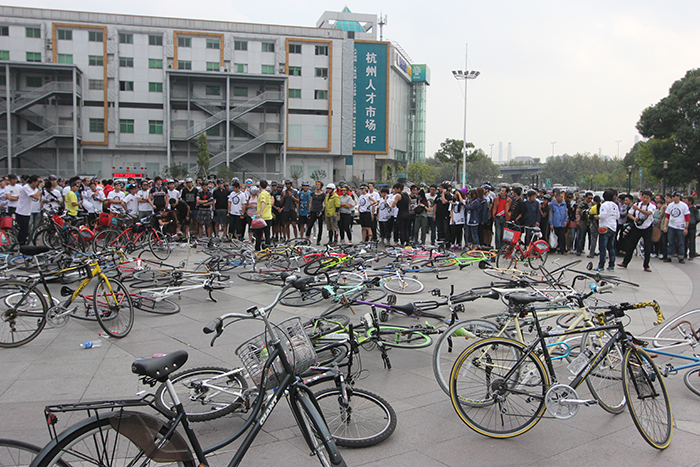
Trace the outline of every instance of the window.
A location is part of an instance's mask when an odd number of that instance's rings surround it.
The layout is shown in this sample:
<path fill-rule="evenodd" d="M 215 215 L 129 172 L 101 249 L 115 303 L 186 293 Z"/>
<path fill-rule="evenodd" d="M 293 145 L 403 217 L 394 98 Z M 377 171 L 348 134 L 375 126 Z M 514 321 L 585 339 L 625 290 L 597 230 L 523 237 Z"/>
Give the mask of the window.
<path fill-rule="evenodd" d="M 27 87 L 36 88 L 40 87 L 44 84 L 41 77 L 33 76 L 27 76 L 26 79 L 26 85 Z"/>
<path fill-rule="evenodd" d="M 288 125 L 288 135 L 290 140 L 301 140 L 302 136 L 302 132 L 301 125 L 290 125 L 292 124 Z"/>
<path fill-rule="evenodd" d="M 206 71 L 220 71 L 220 63 L 218 62 L 207 62 L 206 65 Z"/>
<path fill-rule="evenodd" d="M 319 55 L 328 56 L 329 51 L 329 47 L 326 45 L 320 46 L 322 45 L 316 45 L 315 48 L 315 55 Z"/>
<path fill-rule="evenodd" d="M 120 119 L 120 132 L 123 133 L 134 133 L 134 120 L 130 119 Z"/>
<path fill-rule="evenodd" d="M 261 70 L 262 74 L 273 74 L 275 73 L 275 69 L 274 65 L 262 65 Z"/>
<path fill-rule="evenodd" d="M 326 90 L 315 90 L 314 93 L 314 98 L 317 100 L 323 100 L 328 99 L 328 91 Z"/>
<path fill-rule="evenodd" d="M 133 44 L 133 34 L 123 33 L 119 33 L 118 37 L 120 45 L 121 44 Z"/>
<path fill-rule="evenodd" d="M 133 68 L 134 64 L 134 60 L 133 57 L 119 57 L 119 66 L 122 67 L 126 67 Z"/>
<path fill-rule="evenodd" d="M 219 96 L 220 94 L 220 86 L 216 85 L 206 85 L 205 88 L 205 94 L 208 95 L 214 95 Z"/>
<path fill-rule="evenodd" d="M 315 77 L 326 78 L 328 78 L 328 68 L 315 68 Z"/>
<path fill-rule="evenodd" d="M 120 91 L 134 91 L 134 82 L 132 81 L 120 81 L 119 83 L 120 87 Z"/>
<path fill-rule="evenodd" d="M 40 28 L 27 27 L 26 30 L 26 37 L 29 38 L 39 38 L 41 37 L 41 33 Z"/>
<path fill-rule="evenodd" d="M 234 68 L 235 72 L 240 73 L 247 73 L 248 69 L 248 68 L 247 64 L 243 64 L 237 63 L 238 64 L 234 64 Z"/>
<path fill-rule="evenodd" d="M 301 98 L 301 89 L 295 89 L 289 88 L 288 91 L 288 97 L 291 98 Z"/>
<path fill-rule="evenodd" d="M 156 46 L 162 46 L 163 44 L 163 37 L 159 35 L 149 35 L 149 45 Z"/>
<path fill-rule="evenodd" d="M 177 69 L 184 70 L 192 70 L 192 62 L 190 61 L 178 60 L 177 65 Z"/>
<path fill-rule="evenodd" d="M 73 58 L 72 54 L 58 54 L 57 58 L 58 62 L 58 63 L 65 64 L 72 64 L 73 62 Z"/>
<path fill-rule="evenodd" d="M 6 76 L 4 75 L 0 75 L 0 86 L 6 86 Z"/>
<path fill-rule="evenodd" d="M 206 130 L 206 135 L 209 136 L 220 136 L 220 127 L 221 126 L 217 125 Z"/>
<path fill-rule="evenodd" d="M 0 36 L 9 36 L 9 26 L 0 26 Z"/>
<path fill-rule="evenodd" d="M 206 48 L 209 49 L 220 49 L 220 39 L 216 38 L 207 38 L 206 41 Z"/>
<path fill-rule="evenodd" d="M 9 60 L 10 58 L 10 52 L 6 50 L 0 50 L 0 60 Z"/>
<path fill-rule="evenodd" d="M 188 37 L 178 36 L 178 47 L 185 47 L 190 48 L 192 40 L 191 37 Z"/>
<path fill-rule="evenodd" d="M 247 41 L 241 41 L 235 40 L 234 43 L 234 50 L 247 51 L 247 45 L 248 45 Z"/>
<path fill-rule="evenodd" d="M 302 52 L 302 48 L 301 44 L 289 44 L 289 53 L 296 54 L 301 54 Z"/>
<path fill-rule="evenodd" d="M 163 67 L 163 60 L 161 59 L 149 59 L 149 68 L 154 69 L 162 69 Z"/>
<path fill-rule="evenodd" d="M 72 30 L 61 29 L 57 29 L 57 39 L 60 40 L 72 40 Z"/>
<path fill-rule="evenodd" d="M 163 83 L 159 82 L 149 82 L 149 92 L 158 92 L 162 93 L 163 91 Z"/>
<path fill-rule="evenodd" d="M 104 119 L 102 118 L 90 118 L 89 121 L 89 131 L 93 133 L 104 133 Z"/>
<path fill-rule="evenodd" d="M 162 135 L 163 133 L 163 121 L 157 120 L 150 120 L 149 123 L 149 134 L 158 134 Z"/>
<path fill-rule="evenodd" d="M 89 79 L 88 82 L 88 88 L 91 90 L 104 90 L 104 82 L 103 80 L 95 79 Z"/>
<path fill-rule="evenodd" d="M 26 55 L 26 60 L 29 62 L 41 62 L 41 53 L 33 52 L 27 52 Z"/>
<path fill-rule="evenodd" d="M 236 97 L 248 97 L 248 88 L 246 87 L 234 87 L 233 90 L 233 96 Z"/>
<path fill-rule="evenodd" d="M 291 76 L 301 76 L 301 67 L 291 66 L 288 69 L 288 74 Z"/>
<path fill-rule="evenodd" d="M 101 31 L 88 31 L 88 38 L 89 42 L 103 42 L 103 32 Z"/>
<path fill-rule="evenodd" d="M 262 52 L 274 52 L 275 50 L 275 44 L 273 43 L 262 42 Z"/>
<path fill-rule="evenodd" d="M 324 125 L 317 125 L 319 126 L 314 126 L 314 140 L 327 140 L 328 136 L 328 126 Z"/>
<path fill-rule="evenodd" d="M 89 65 L 92 66 L 103 66 L 103 56 L 99 55 L 97 56 L 89 56 Z"/>

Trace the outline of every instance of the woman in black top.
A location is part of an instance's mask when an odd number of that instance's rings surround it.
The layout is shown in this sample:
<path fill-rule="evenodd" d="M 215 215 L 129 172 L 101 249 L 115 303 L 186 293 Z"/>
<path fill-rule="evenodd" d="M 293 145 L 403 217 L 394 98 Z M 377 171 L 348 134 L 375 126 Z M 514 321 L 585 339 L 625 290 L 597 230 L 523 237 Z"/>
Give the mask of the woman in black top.
<path fill-rule="evenodd" d="M 392 206 L 397 208 L 398 210 L 395 227 L 397 233 L 398 233 L 400 244 L 405 245 L 409 244 L 410 234 L 410 215 L 409 211 L 410 203 L 410 198 L 403 190 L 403 185 L 397 182 L 393 187 L 395 197 Z"/>
<path fill-rule="evenodd" d="M 318 223 L 317 245 L 320 245 L 323 230 L 324 218 L 323 212 L 325 199 L 326 195 L 324 191 L 322 182 L 316 180 L 315 185 L 315 191 L 311 195 L 311 199 L 309 213 L 309 218 L 306 235 L 306 237 L 309 241 L 314 223 Z"/>

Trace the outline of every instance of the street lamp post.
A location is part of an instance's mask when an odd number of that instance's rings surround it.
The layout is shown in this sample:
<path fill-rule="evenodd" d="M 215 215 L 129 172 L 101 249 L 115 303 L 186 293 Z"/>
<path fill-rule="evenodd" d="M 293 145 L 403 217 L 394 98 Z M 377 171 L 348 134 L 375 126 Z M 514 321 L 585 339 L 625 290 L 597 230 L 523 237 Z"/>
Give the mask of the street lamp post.
<path fill-rule="evenodd" d="M 662 194 L 665 198 L 666 194 L 666 184 L 668 168 L 668 162 L 667 160 L 663 162 L 663 166 L 664 172 L 662 187 Z"/>
<path fill-rule="evenodd" d="M 463 140 L 462 163 L 462 186 L 466 186 L 466 164 L 467 146 L 466 148 L 467 140 L 467 81 L 471 79 L 475 79 L 480 75 L 480 71 L 467 70 L 468 46 L 467 44 L 465 55 L 465 70 L 453 70 L 452 73 L 455 79 L 464 81 L 464 129 Z"/>
<path fill-rule="evenodd" d="M 627 193 L 630 194 L 631 194 L 631 177 L 633 166 L 628 166 L 628 188 Z"/>
<path fill-rule="evenodd" d="M 556 142 L 557 141 L 553 141 L 552 143 L 551 141 L 552 149 L 552 157 L 554 157 L 554 149 Z"/>
<path fill-rule="evenodd" d="M 619 161 L 620 155 L 620 146 L 621 140 L 616 140 L 617 146 L 617 158 Z"/>

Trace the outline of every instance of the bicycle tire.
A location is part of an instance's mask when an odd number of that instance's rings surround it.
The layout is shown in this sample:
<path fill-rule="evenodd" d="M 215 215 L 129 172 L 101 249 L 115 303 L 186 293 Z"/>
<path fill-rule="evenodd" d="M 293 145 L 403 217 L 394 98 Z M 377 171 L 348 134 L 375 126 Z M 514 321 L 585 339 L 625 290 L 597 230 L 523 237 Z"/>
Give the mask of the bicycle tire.
<path fill-rule="evenodd" d="M 539 251 L 536 246 L 531 249 L 530 255 L 527 259 L 529 267 L 534 270 L 538 270 L 544 266 L 548 258 L 548 251 Z"/>
<path fill-rule="evenodd" d="M 99 281 L 96 285 L 93 294 L 93 304 L 95 315 L 100 326 L 110 337 L 121 338 L 125 337 L 129 333 L 133 326 L 134 318 L 134 309 L 130 294 L 127 288 L 120 282 L 116 280 L 110 280 L 108 284 L 104 277 L 101 277 Z"/>
<path fill-rule="evenodd" d="M 322 271 L 327 271 L 333 269 L 336 265 L 333 263 L 338 259 L 334 257 L 330 257 L 322 256 L 309 262 L 305 265 L 303 270 L 305 274 L 310 276 L 314 276 L 318 274 Z"/>
<path fill-rule="evenodd" d="M 153 294 L 147 291 L 136 293 L 137 294 L 132 294 L 131 298 L 135 308 L 150 313 L 165 315 L 175 314 L 181 311 L 181 307 L 173 301 L 165 298 L 160 299 L 156 299 Z"/>
<path fill-rule="evenodd" d="M 335 273 L 329 275 L 330 281 L 342 286 L 348 286 L 352 287 L 361 285 L 364 281 L 364 277 L 359 274 L 346 271 Z"/>
<path fill-rule="evenodd" d="M 323 300 L 322 289 L 313 287 L 306 290 L 296 290 L 298 289 L 291 290 L 280 299 L 280 303 L 286 306 L 295 307 L 300 307 L 314 304 Z"/>
<path fill-rule="evenodd" d="M 415 278 L 404 277 L 388 276 L 382 286 L 392 293 L 401 294 L 415 294 L 420 292 L 425 288 L 424 284 Z"/>
<path fill-rule="evenodd" d="M 222 417 L 239 409 L 244 401 L 239 395 L 231 394 L 236 391 L 243 392 L 249 387 L 241 372 L 231 373 L 236 370 L 219 367 L 196 367 L 171 375 L 170 379 L 190 421 L 195 422 L 208 421 Z M 171 399 L 165 384 L 161 384 L 155 394 L 155 404 L 163 410 L 174 412 L 174 404 Z M 210 383 L 206 386 L 201 383 L 212 378 L 219 378 L 222 382 L 217 385 Z"/>
<path fill-rule="evenodd" d="M 41 452 L 34 461 L 35 467 L 52 467 L 58 465 L 108 465 L 112 467 L 124 467 L 136 462 L 140 459 L 143 463 L 145 454 L 143 450 L 127 437 L 118 431 L 113 426 L 120 427 L 121 423 L 109 416 L 98 418 L 94 416 L 68 428 L 51 441 Z M 158 462 L 159 467 L 166 467 L 170 465 L 178 465 L 182 467 L 196 467 L 196 463 L 189 447 L 184 441 L 183 437 L 177 433 L 182 442 L 177 444 L 178 454 L 187 459 L 179 462 Z M 126 418 L 141 415 L 137 412 L 123 411 L 114 417 Z M 159 431 L 161 435 L 165 434 L 165 428 L 161 427 Z M 172 444 L 170 442 L 165 445 L 166 448 Z"/>
<path fill-rule="evenodd" d="M 47 226 L 36 231 L 31 242 L 35 245 L 40 246 L 47 246 L 53 249 L 61 248 L 63 239 L 58 231 L 54 228 L 50 226 Z"/>
<path fill-rule="evenodd" d="M 93 252 L 95 253 L 99 253 L 110 248 L 117 248 L 118 246 L 115 240 L 119 237 L 120 233 L 119 231 L 112 229 L 105 229 L 107 230 L 102 230 L 96 234 L 92 244 Z"/>
<path fill-rule="evenodd" d="M 590 392 L 596 399 L 600 407 L 607 412 L 613 414 L 623 413 L 626 402 L 624 391 L 622 387 L 622 367 L 623 355 L 619 345 L 614 345 L 606 355 L 602 355 L 600 363 L 586 375 L 585 381 Z M 609 332 L 603 331 L 602 333 L 594 332 L 582 334 L 580 344 L 581 351 L 590 350 L 595 356 L 612 337 Z"/>
<path fill-rule="evenodd" d="M 423 333 L 424 329 L 400 326 L 380 325 L 376 327 L 380 338 L 385 345 L 390 347 L 415 349 L 429 347 L 432 342 L 432 338 L 428 335 Z M 370 337 L 375 334 L 375 328 L 371 328 L 366 331 L 366 336 Z"/>
<path fill-rule="evenodd" d="M 61 234 L 63 238 L 63 247 L 71 248 L 80 252 L 85 252 L 87 249 L 87 244 L 85 241 L 78 228 L 74 227 L 67 227 L 62 230 Z"/>
<path fill-rule="evenodd" d="M 506 269 L 514 269 L 515 262 L 523 259 L 520 256 L 520 250 L 516 249 L 514 244 L 509 243 L 504 245 L 500 248 L 496 257 L 496 267 Z"/>
<path fill-rule="evenodd" d="M 691 342 L 700 340 L 700 335 L 697 335 L 692 341 L 685 338 L 684 336 L 692 334 L 691 329 L 697 333 L 700 333 L 700 309 L 695 309 L 682 314 L 667 322 L 658 330 L 651 342 L 654 348 L 671 347 L 677 347 Z M 686 321 L 691 324 L 689 325 L 681 321 Z M 670 329 L 677 325 L 676 329 Z"/>
<path fill-rule="evenodd" d="M 354 297 L 356 299 L 360 299 L 364 301 L 371 302 L 378 302 L 384 298 L 388 293 L 387 289 L 376 287 L 366 287 L 359 292 L 358 296 Z"/>
<path fill-rule="evenodd" d="M 453 407 L 462 421 L 473 430 L 482 435 L 493 438 L 511 438 L 527 432 L 542 418 L 545 410 L 545 396 L 550 384 L 548 374 L 541 360 L 534 354 L 527 354 L 520 367 L 516 368 L 508 382 L 503 379 L 506 375 L 527 351 L 526 346 L 516 341 L 500 338 L 487 338 L 477 342 L 462 352 L 456 361 L 450 375 L 450 396 Z M 495 360 L 499 365 L 492 365 Z"/>
<path fill-rule="evenodd" d="M 297 391 L 293 396 L 289 398 L 289 402 L 298 425 L 313 455 L 317 457 L 323 467 L 348 467 L 338 450 L 335 442 L 331 435 L 324 419 L 317 406 L 306 392 L 301 392 Z"/>
<path fill-rule="evenodd" d="M 238 273 L 238 277 L 245 280 L 255 282 L 261 282 L 266 283 L 272 285 L 283 285 L 284 283 L 280 274 L 278 273 L 270 273 L 262 271 L 243 271 Z"/>
<path fill-rule="evenodd" d="M 460 255 L 464 258 L 470 259 L 477 258 L 477 259 L 481 258 L 488 261 L 495 258 L 497 255 L 497 251 L 493 250 L 480 250 L 471 250 L 465 251 Z"/>
<path fill-rule="evenodd" d="M 449 379 L 451 371 L 457 356 L 465 349 L 474 343 L 475 341 L 484 337 L 491 337 L 497 335 L 500 330 L 498 326 L 490 321 L 482 319 L 474 319 L 452 324 L 437 340 L 433 351 L 432 362 L 434 375 L 438 384 L 445 394 L 449 395 Z"/>
<path fill-rule="evenodd" d="M 382 397 L 372 392 L 356 388 L 348 388 L 347 395 L 347 403 L 341 388 L 335 387 L 316 392 L 315 396 L 331 433 L 337 446 L 351 448 L 360 448 L 374 446 L 388 439 L 396 429 L 397 423 L 397 415 L 392 406 Z"/>
<path fill-rule="evenodd" d="M 625 354 L 623 369 L 623 386 L 630 414 L 636 427 L 646 442 L 656 449 L 662 450 L 669 446 L 672 436 L 673 420 L 670 403 L 663 378 L 660 372 L 649 355 L 639 347 L 630 347 Z"/>
<path fill-rule="evenodd" d="M 154 229 L 152 229 L 148 237 L 148 247 L 152 254 L 157 258 L 164 261 L 168 259 L 172 251 L 172 246 L 169 235 L 158 231 Z"/>
<path fill-rule="evenodd" d="M 700 368 L 696 368 L 688 371 L 684 374 L 684 382 L 687 388 L 696 395 L 700 397 Z"/>
<path fill-rule="evenodd" d="M 31 464 L 32 461 L 41 450 L 38 446 L 17 440 L 0 438 L 0 466 L 5 467 L 25 467 Z"/>
<path fill-rule="evenodd" d="M 48 307 L 44 295 L 23 282 L 17 281 L 2 281 L 0 285 L 0 347 L 11 348 L 23 345 L 33 340 L 39 335 L 46 325 Z M 13 300 L 8 297 L 19 297 Z"/>

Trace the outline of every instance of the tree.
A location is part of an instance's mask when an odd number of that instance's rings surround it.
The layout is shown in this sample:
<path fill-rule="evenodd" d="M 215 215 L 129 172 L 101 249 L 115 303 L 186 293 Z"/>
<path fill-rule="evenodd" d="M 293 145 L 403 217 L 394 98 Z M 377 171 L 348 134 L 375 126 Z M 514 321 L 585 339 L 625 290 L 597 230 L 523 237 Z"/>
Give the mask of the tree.
<path fill-rule="evenodd" d="M 700 69 L 688 70 L 684 77 L 672 84 L 668 96 L 662 99 L 656 104 L 645 109 L 636 125 L 638 132 L 649 139 L 650 162 L 649 168 L 652 175 L 659 179 L 664 176 L 663 161 L 668 161 L 667 186 L 675 186 L 695 180 L 700 180 L 700 105 Z"/>
<path fill-rule="evenodd" d="M 231 168 L 224 164 L 224 165 L 220 166 L 217 173 L 217 178 L 220 179 L 224 180 L 226 182 L 230 182 L 230 181 L 235 175 L 235 173 Z"/>
<path fill-rule="evenodd" d="M 321 169 L 317 169 L 312 172 L 310 176 L 313 181 L 324 181 L 327 176 L 327 174 L 325 170 Z"/>
<path fill-rule="evenodd" d="M 472 185 L 479 185 L 488 182 L 493 182 L 500 174 L 500 170 L 498 166 L 493 163 L 483 150 L 478 149 L 472 153 L 471 158 L 472 160 L 467 162 L 466 169 L 468 183 Z"/>
<path fill-rule="evenodd" d="M 407 178 L 417 184 L 428 184 L 435 183 L 435 179 L 437 174 L 437 168 L 430 165 L 424 162 L 419 162 L 408 165 L 407 169 Z"/>
<path fill-rule="evenodd" d="M 197 159 L 197 164 L 199 168 L 198 175 L 204 178 L 207 176 L 210 163 L 210 156 L 208 150 L 208 142 L 207 137 L 205 133 L 201 133 L 198 138 Z"/>
<path fill-rule="evenodd" d="M 187 167 L 183 164 L 174 164 L 165 168 L 162 174 L 167 177 L 177 179 L 181 179 L 186 177 L 188 173 Z"/>
<path fill-rule="evenodd" d="M 298 185 L 298 181 L 304 174 L 304 170 L 303 166 L 297 165 L 292 165 L 290 168 L 289 174 L 291 178 L 293 181 L 293 186 L 297 187 Z"/>
<path fill-rule="evenodd" d="M 464 146 L 463 140 L 459 140 L 447 138 L 445 141 L 440 144 L 440 148 L 434 155 L 435 159 L 436 159 L 443 163 L 451 163 L 455 164 L 454 177 L 448 177 L 458 181 L 461 177 L 459 175 L 459 168 L 462 162 L 462 153 Z M 467 148 L 466 162 L 472 162 L 478 158 L 475 151 L 469 154 L 469 148 L 474 148 L 473 144 L 468 142 L 466 146 Z"/>

